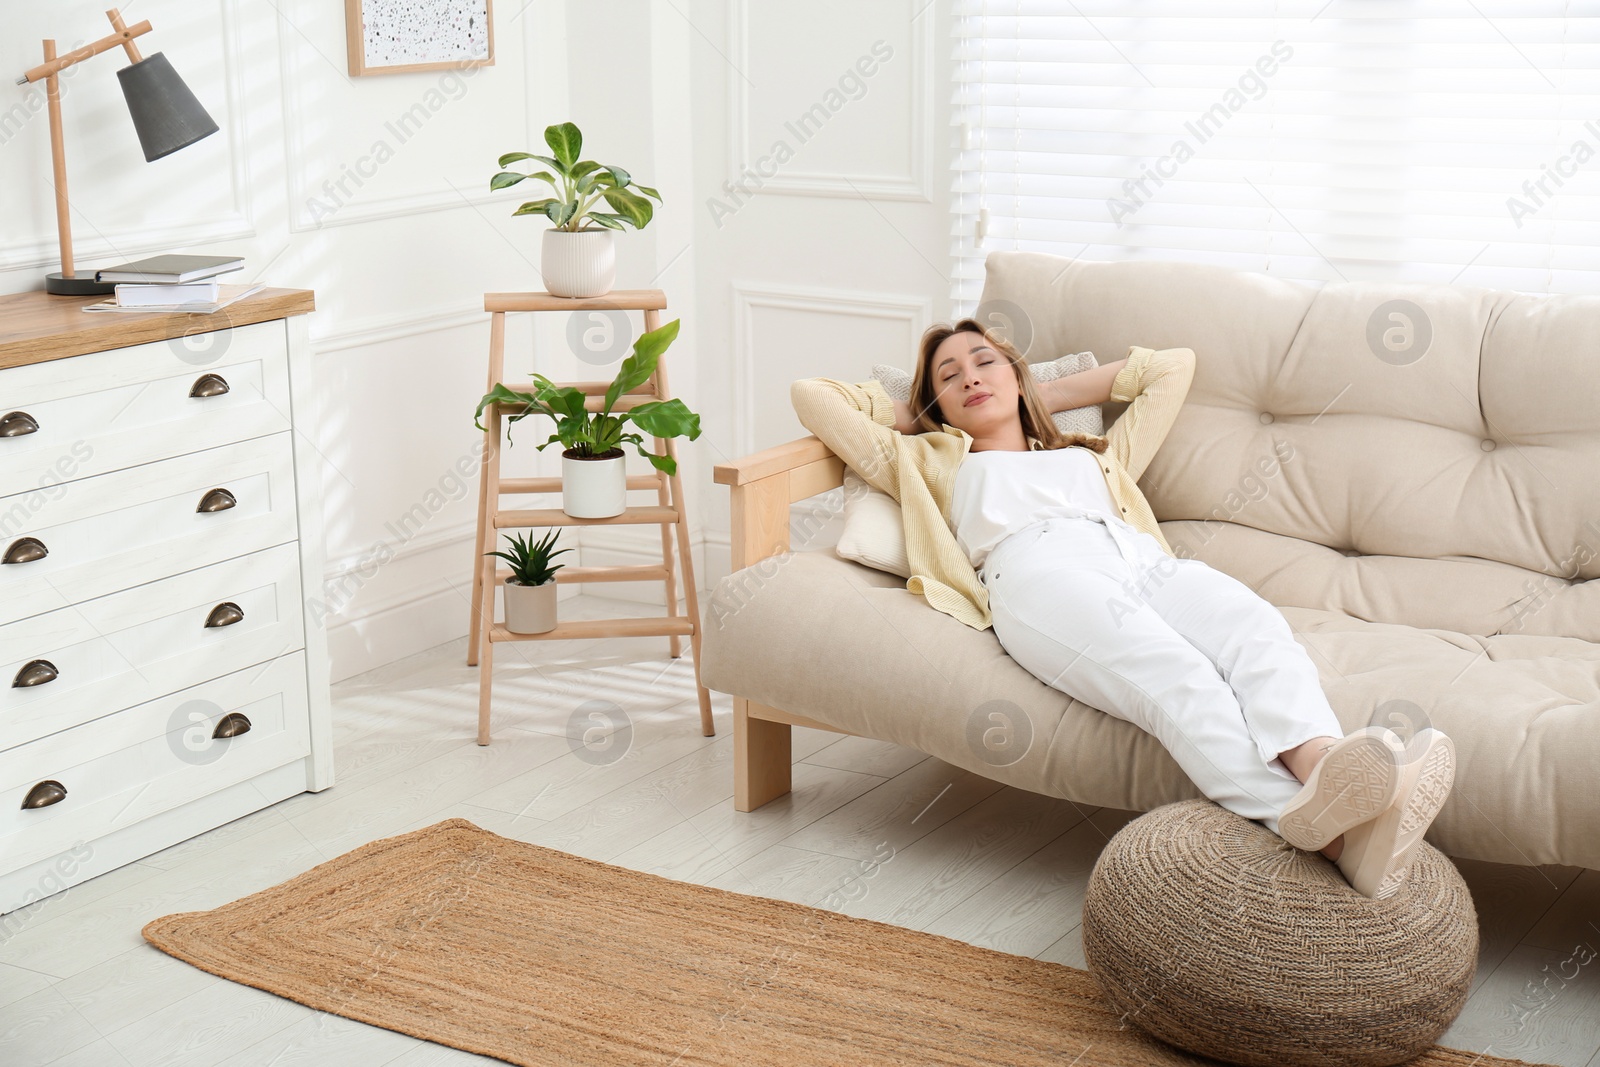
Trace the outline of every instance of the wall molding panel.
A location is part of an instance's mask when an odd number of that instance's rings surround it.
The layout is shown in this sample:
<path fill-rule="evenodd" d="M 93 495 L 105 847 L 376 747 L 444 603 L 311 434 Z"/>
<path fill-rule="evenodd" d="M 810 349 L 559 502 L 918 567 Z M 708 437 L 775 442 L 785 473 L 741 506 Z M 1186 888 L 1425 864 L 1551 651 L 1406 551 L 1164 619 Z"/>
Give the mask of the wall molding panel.
<path fill-rule="evenodd" d="M 906 5 L 911 22 L 909 112 L 903 117 L 910 134 L 909 165 L 904 176 L 844 173 L 839 171 L 803 171 L 786 165 L 770 178 L 762 173 L 757 193 L 932 203 L 933 142 L 927 127 L 932 109 L 935 36 L 933 14 L 925 0 L 910 0 Z M 751 147 L 749 82 L 742 72 L 750 70 L 749 24 L 749 0 L 730 0 L 727 16 L 729 62 L 728 90 L 729 183 L 737 188 L 743 168 L 756 162 Z"/>
<path fill-rule="evenodd" d="M 905 322 L 918 334 L 930 319 L 932 303 L 928 297 L 909 294 L 878 294 L 844 290 L 782 286 L 734 281 L 732 285 L 733 301 L 732 359 L 734 442 L 740 456 L 757 451 L 752 414 L 756 409 L 754 364 L 756 350 L 754 311 L 760 307 L 850 317 L 863 317 Z"/>

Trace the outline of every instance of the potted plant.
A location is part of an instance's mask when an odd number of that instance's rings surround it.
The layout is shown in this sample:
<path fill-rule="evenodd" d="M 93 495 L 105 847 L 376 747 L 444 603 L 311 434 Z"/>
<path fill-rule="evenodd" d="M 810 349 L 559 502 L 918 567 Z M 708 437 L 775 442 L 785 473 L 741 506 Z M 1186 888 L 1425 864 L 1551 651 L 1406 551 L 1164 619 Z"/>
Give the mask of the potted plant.
<path fill-rule="evenodd" d="M 671 456 L 654 454 L 644 449 L 641 434 L 622 430 L 630 420 L 646 433 L 662 439 L 686 436 L 693 441 L 700 435 L 700 418 L 676 398 L 641 402 L 615 415 L 610 413 L 619 396 L 646 383 L 654 373 L 660 357 L 678 335 L 679 319 L 640 335 L 604 395 L 604 406 L 597 412 L 585 411 L 585 393 L 574 387 L 558 387 L 543 375 L 535 373 L 535 393 L 519 392 L 499 383 L 481 398 L 474 417 L 478 430 L 487 430 L 481 423 L 482 412 L 492 403 L 521 404 L 521 408 L 508 414 L 508 424 L 538 413 L 556 419 L 557 431 L 538 448 L 560 441 L 563 445 L 562 490 L 564 512 L 575 517 L 600 518 L 618 515 L 626 511 L 626 480 L 622 442 L 629 440 L 654 467 L 670 475 L 676 474 L 676 462 Z"/>
<path fill-rule="evenodd" d="M 611 231 L 623 229 L 625 223 L 641 230 L 654 216 L 649 198 L 662 202 L 656 189 L 635 183 L 629 173 L 622 168 L 579 159 L 583 138 L 576 124 L 568 122 L 545 128 L 545 140 L 554 155 L 541 155 L 518 151 L 502 155 L 497 162 L 501 170 L 491 177 L 490 190 L 505 189 L 531 177 L 550 183 L 558 195 L 523 203 L 512 215 L 542 214 L 555 225 L 544 233 L 541 255 L 541 270 L 548 293 L 565 297 L 598 297 L 610 291 L 615 279 L 615 253 Z M 550 168 L 529 174 L 506 170 L 512 163 L 532 159 Z M 594 210 L 602 199 L 613 211 Z"/>
<path fill-rule="evenodd" d="M 557 624 L 557 585 L 553 574 L 564 565 L 549 566 L 549 559 L 570 549 L 550 552 L 559 532 L 553 530 L 537 544 L 531 543 L 531 536 L 506 534 L 511 550 L 489 552 L 484 555 L 501 557 L 510 563 L 512 572 L 505 580 L 504 591 L 506 627 L 512 632 L 529 634 L 550 632 Z"/>

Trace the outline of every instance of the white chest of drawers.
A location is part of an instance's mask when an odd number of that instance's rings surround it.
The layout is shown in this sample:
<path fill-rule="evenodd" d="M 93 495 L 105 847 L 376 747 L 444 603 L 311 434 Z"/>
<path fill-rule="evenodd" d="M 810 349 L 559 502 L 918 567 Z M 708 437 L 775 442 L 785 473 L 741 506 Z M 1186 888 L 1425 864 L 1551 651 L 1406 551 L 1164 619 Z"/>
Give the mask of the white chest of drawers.
<path fill-rule="evenodd" d="M 320 458 L 309 437 L 316 411 L 304 316 L 314 308 L 309 291 L 269 289 L 210 316 L 89 314 L 79 310 L 87 300 L 32 293 L 0 297 L 0 679 L 0 934 L 4 914 L 305 790 L 319 791 L 333 784 L 326 636 L 308 606 L 323 580 Z"/>

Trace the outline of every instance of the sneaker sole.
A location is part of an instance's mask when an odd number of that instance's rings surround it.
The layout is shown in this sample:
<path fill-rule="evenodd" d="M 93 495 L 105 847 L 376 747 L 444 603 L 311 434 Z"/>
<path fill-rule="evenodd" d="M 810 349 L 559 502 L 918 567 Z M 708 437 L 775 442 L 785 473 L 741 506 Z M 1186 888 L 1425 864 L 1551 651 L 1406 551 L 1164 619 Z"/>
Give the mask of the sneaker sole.
<path fill-rule="evenodd" d="M 1454 742 L 1447 736 L 1439 733 L 1423 756 L 1424 765 L 1419 780 L 1406 805 L 1401 819 L 1392 859 L 1374 894 L 1375 899 L 1387 898 L 1399 890 L 1408 877 L 1412 860 L 1425 836 L 1426 831 L 1442 808 L 1453 784 L 1455 768 Z"/>
<path fill-rule="evenodd" d="M 1310 851 L 1319 850 L 1353 827 L 1375 818 L 1397 800 L 1402 787 L 1402 769 L 1399 764 L 1403 749 L 1398 739 L 1384 727 L 1364 727 L 1342 738 L 1313 769 L 1300 793 L 1286 805 L 1278 819 L 1280 837 L 1296 847 Z"/>
<path fill-rule="evenodd" d="M 1412 859 L 1453 786 L 1456 758 L 1452 739 L 1429 727 L 1413 738 L 1412 746 L 1423 745 L 1416 777 L 1401 799 L 1391 808 L 1347 838 L 1346 847 L 1353 850 L 1349 862 L 1339 864 L 1353 888 L 1374 899 L 1384 899 L 1396 894 L 1408 878 Z"/>

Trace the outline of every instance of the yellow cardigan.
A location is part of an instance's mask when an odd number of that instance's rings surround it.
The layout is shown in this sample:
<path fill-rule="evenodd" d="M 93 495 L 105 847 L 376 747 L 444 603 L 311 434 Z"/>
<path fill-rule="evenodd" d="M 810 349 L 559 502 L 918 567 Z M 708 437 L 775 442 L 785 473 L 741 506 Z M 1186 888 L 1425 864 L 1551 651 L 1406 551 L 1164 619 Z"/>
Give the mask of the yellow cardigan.
<path fill-rule="evenodd" d="M 876 378 L 856 384 L 820 377 L 793 381 L 790 398 L 801 423 L 868 483 L 892 496 L 901 505 L 911 578 L 905 587 L 935 608 L 980 631 L 992 627 L 987 592 L 957 540 L 949 516 L 957 472 L 973 441 L 964 430 L 941 422 L 941 432 L 904 434 L 894 429 L 895 405 Z M 1137 483 L 1168 433 L 1188 393 L 1195 366 L 1195 353 L 1189 348 L 1151 349 L 1132 345 L 1126 364 L 1113 380 L 1110 399 L 1130 404 L 1106 433 L 1107 450 L 1097 454 L 1112 497 L 1127 523 L 1152 535 L 1168 554 L 1175 557 Z M 1042 448 L 1041 442 L 1028 435 L 1030 451 Z"/>

